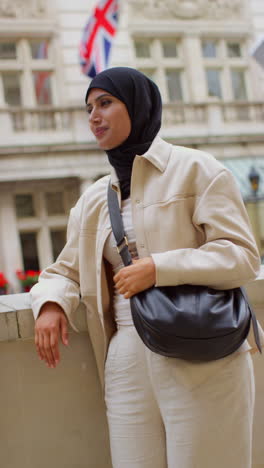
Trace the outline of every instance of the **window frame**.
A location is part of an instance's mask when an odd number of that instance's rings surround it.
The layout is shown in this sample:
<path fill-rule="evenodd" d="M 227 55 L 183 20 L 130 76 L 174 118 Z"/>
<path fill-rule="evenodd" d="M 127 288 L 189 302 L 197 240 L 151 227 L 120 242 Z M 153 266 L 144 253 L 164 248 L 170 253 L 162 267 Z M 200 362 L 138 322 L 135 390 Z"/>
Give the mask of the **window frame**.
<path fill-rule="evenodd" d="M 49 181 L 45 184 L 41 182 L 37 185 L 33 182 L 27 187 L 23 186 L 22 184 L 13 191 L 13 198 L 14 210 L 16 218 L 16 225 L 19 241 L 21 258 L 23 263 L 23 256 L 22 247 L 20 243 L 20 234 L 25 233 L 32 232 L 36 233 L 36 239 L 39 265 L 41 270 L 50 264 L 54 262 L 52 240 L 51 235 L 51 231 L 66 231 L 68 222 L 69 212 L 74 202 L 78 200 L 80 188 L 77 179 L 73 181 L 67 180 L 63 182 L 62 190 L 58 190 L 58 182 Z M 35 216 L 21 218 L 16 216 L 15 195 L 31 194 L 33 198 L 33 203 L 35 211 Z M 48 215 L 45 203 L 45 193 L 57 192 L 59 191 L 63 193 L 63 201 L 65 209 L 65 214 Z"/>
<path fill-rule="evenodd" d="M 246 39 L 239 37 L 225 37 L 203 36 L 200 38 L 201 44 L 201 55 L 203 63 L 204 73 L 206 86 L 207 100 L 210 101 L 215 99 L 219 99 L 219 101 L 240 101 L 235 99 L 232 82 L 232 75 L 231 73 L 232 69 L 241 70 L 244 74 L 246 98 L 247 101 L 251 99 L 252 94 L 249 79 L 249 68 L 248 57 L 246 53 Z M 222 98 L 214 97 L 209 96 L 207 83 L 206 70 L 212 68 L 218 69 L 221 71 L 220 76 Z M 218 53 L 216 57 L 204 57 L 203 52 L 202 43 L 207 40 L 217 42 L 217 47 Z M 231 43 L 240 45 L 241 57 L 229 57 L 228 52 L 228 44 Z"/>
<path fill-rule="evenodd" d="M 186 76 L 186 69 L 185 58 L 183 52 L 183 39 L 180 35 L 172 36 L 167 36 L 165 35 L 157 38 L 153 36 L 147 37 L 137 35 L 133 37 L 133 46 L 135 66 L 144 73 L 148 70 L 154 70 L 153 78 L 159 87 L 164 104 L 169 103 L 184 102 L 188 102 L 190 94 L 187 83 Z M 180 74 L 182 100 L 175 101 L 171 101 L 169 97 L 169 91 L 167 85 L 166 70 L 178 71 Z M 146 58 L 137 57 L 136 52 L 135 43 L 138 41 L 144 41 L 144 40 L 150 44 L 150 57 Z M 163 50 L 162 43 L 168 41 L 170 42 L 175 41 L 177 53 L 177 57 L 165 57 L 163 54 Z"/>
<path fill-rule="evenodd" d="M 5 99 L 4 85 L 2 77 L 2 74 L 10 72 L 14 72 L 20 73 L 20 83 L 21 105 L 18 107 L 37 108 L 44 106 L 42 105 L 38 105 L 35 90 L 33 72 L 44 71 L 51 73 L 50 82 L 50 89 L 51 103 L 47 105 L 54 106 L 58 100 L 57 88 L 56 84 L 57 80 L 57 66 L 55 58 L 55 41 L 53 35 L 49 34 L 44 36 L 40 34 L 26 38 L 24 35 L 19 38 L 9 35 L 11 36 L 0 37 L 0 42 L 16 42 L 17 48 L 17 59 L 0 59 L 0 102 L 2 106 L 8 108 L 14 106 L 9 106 Z M 33 59 L 31 53 L 30 42 L 35 40 L 47 40 L 49 43 L 49 54 L 47 59 Z"/>

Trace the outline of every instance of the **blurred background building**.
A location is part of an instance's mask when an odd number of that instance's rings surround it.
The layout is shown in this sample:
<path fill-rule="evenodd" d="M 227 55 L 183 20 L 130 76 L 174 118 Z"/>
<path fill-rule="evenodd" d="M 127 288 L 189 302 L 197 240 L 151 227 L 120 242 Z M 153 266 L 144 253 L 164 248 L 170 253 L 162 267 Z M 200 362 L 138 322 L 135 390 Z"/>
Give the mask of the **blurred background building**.
<path fill-rule="evenodd" d="M 64 245 L 68 213 L 81 193 L 99 176 L 108 172 L 106 155 L 97 149 L 96 143 L 88 128 L 88 117 L 85 112 L 84 97 L 90 79 L 82 75 L 79 63 L 78 50 L 82 30 L 97 1 L 72 0 L 0 0 L 0 269 L 9 280 L 9 292 L 19 292 L 21 287 L 16 274 L 17 270 L 41 270 L 55 259 Z M 210 152 L 223 162 L 235 175 L 249 213 L 261 255 L 264 255 L 264 70 L 250 55 L 251 47 L 264 31 L 264 0 L 120 0 L 119 28 L 114 40 L 110 64 L 136 67 L 154 80 L 160 87 L 164 104 L 163 123 L 161 136 L 175 144 L 190 146 Z"/>

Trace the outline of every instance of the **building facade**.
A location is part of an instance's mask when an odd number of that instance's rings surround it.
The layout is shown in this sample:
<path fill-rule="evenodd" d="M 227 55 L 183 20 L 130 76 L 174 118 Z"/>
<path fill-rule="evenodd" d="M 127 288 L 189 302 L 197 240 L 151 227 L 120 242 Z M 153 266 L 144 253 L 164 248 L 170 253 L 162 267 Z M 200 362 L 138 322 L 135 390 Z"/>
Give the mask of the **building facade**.
<path fill-rule="evenodd" d="M 16 0 L 12 2 L 0 1 L 0 267 L 10 282 L 10 292 L 17 292 L 21 289 L 16 276 L 16 270 L 41 270 L 55 259 L 64 244 L 68 213 L 80 194 L 97 178 L 109 170 L 105 154 L 97 149 L 96 143 L 88 128 L 88 121 L 83 100 L 90 80 L 81 74 L 78 58 L 78 47 L 82 30 L 96 2 L 61 0 Z M 264 252 L 264 225 L 262 219 L 264 188 L 264 70 L 249 56 L 252 45 L 264 29 L 264 7 L 262 0 L 144 0 L 120 0 L 120 19 L 110 64 L 136 67 L 157 82 L 161 90 L 164 106 L 161 136 L 172 143 L 195 147 L 212 153 L 234 172 L 240 187 L 252 221 L 261 254 Z M 260 177 L 258 190 L 252 191 L 249 176 L 253 168 Z"/>

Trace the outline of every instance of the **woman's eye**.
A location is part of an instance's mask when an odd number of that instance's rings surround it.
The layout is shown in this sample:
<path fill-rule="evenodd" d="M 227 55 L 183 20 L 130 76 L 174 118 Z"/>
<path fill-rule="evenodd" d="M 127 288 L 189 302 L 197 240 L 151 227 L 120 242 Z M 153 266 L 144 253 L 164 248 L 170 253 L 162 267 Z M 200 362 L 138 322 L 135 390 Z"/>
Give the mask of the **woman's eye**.
<path fill-rule="evenodd" d="M 101 106 L 103 107 L 108 105 L 112 102 L 110 100 L 106 99 L 101 101 Z"/>

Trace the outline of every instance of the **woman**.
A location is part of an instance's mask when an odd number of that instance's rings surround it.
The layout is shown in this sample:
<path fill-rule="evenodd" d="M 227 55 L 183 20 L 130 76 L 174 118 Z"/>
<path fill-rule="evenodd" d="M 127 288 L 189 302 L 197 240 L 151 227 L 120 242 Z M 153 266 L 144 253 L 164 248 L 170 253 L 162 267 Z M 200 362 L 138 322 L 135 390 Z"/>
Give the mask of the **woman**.
<path fill-rule="evenodd" d="M 107 188 L 110 177 L 106 176 L 87 189 L 71 212 L 66 245 L 56 262 L 41 274 L 39 283 L 31 290 L 34 314 L 37 319 L 35 341 L 40 358 L 51 368 L 59 363 L 58 336 L 67 345 L 67 317 L 74 327 L 74 312 L 79 302 L 79 293 L 87 306 L 88 326 L 101 378 L 105 381 L 105 396 L 110 435 L 113 468 L 120 468 L 250 468 L 254 395 L 254 382 L 249 342 L 245 342 L 238 351 L 223 359 L 207 363 L 191 363 L 154 354 L 143 345 L 133 326 L 128 298 L 134 294 L 154 285 L 202 284 L 218 289 L 227 289 L 240 286 L 255 278 L 259 269 L 259 255 L 250 229 L 246 212 L 237 187 L 230 173 L 210 155 L 191 149 L 173 146 L 158 137 L 161 119 L 161 98 L 157 86 L 140 72 L 129 68 L 117 67 L 102 72 L 93 79 L 87 91 L 86 102 L 90 127 L 96 138 L 100 148 L 106 151 L 110 163 L 112 187 L 117 191 L 130 250 L 134 259 L 133 264 L 124 268 L 115 247 L 115 243 L 111 229 L 107 204 Z"/>

